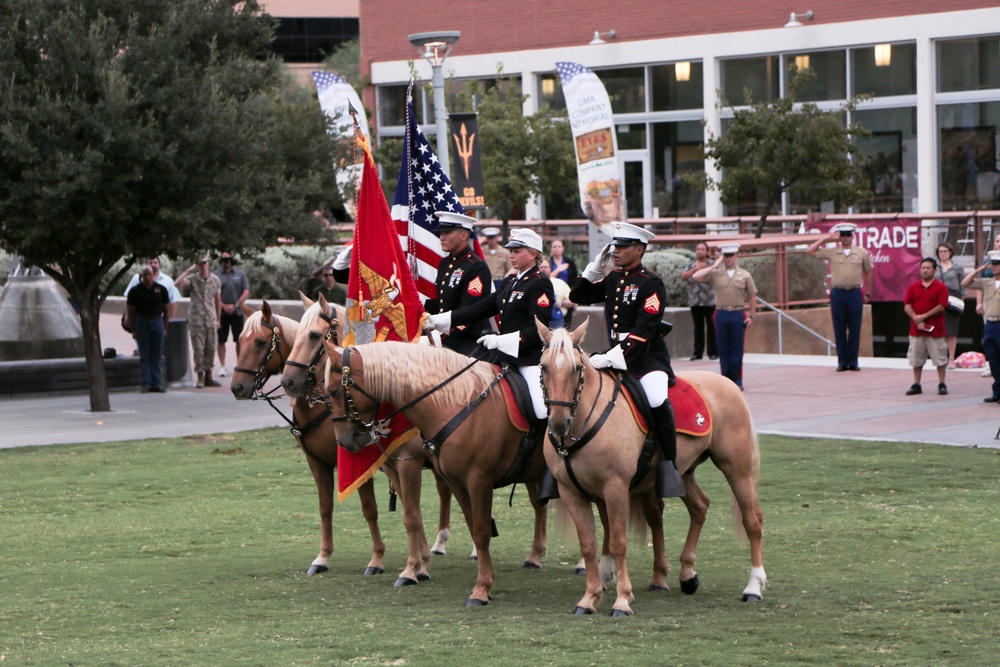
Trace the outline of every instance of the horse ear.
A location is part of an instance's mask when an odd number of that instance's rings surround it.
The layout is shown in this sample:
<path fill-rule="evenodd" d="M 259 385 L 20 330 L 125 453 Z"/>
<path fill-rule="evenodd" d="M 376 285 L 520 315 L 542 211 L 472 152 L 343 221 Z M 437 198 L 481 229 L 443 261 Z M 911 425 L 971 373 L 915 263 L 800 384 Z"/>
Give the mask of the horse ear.
<path fill-rule="evenodd" d="M 537 316 L 535 316 L 535 322 L 541 339 L 544 345 L 548 345 L 552 337 L 552 333 L 550 329 L 546 326 L 541 323 Z"/>
<path fill-rule="evenodd" d="M 323 313 L 326 313 L 331 310 L 329 302 L 326 299 L 324 295 L 320 293 L 317 301 L 320 305 L 320 308 Z"/>
<path fill-rule="evenodd" d="M 310 299 L 303 293 L 300 291 L 299 293 L 301 301 L 303 305 L 304 309 L 308 310 L 312 306 L 314 302 Z"/>
<path fill-rule="evenodd" d="M 581 325 L 576 328 L 570 335 L 570 337 L 573 343 L 578 346 L 581 344 L 585 337 L 589 322 L 589 315 Z"/>
<path fill-rule="evenodd" d="M 267 321 L 271 321 L 273 314 L 271 308 L 268 302 L 265 299 L 262 303 L 262 311 L 261 309 L 263 319 Z"/>
<path fill-rule="evenodd" d="M 245 317 L 248 317 L 252 315 L 254 311 L 248 307 L 245 303 L 241 301 L 240 304 L 243 313 L 244 313 Z"/>
<path fill-rule="evenodd" d="M 340 367 L 343 362 L 343 348 L 339 347 L 333 340 L 324 340 L 323 344 L 326 350 L 329 362 L 335 367 Z"/>

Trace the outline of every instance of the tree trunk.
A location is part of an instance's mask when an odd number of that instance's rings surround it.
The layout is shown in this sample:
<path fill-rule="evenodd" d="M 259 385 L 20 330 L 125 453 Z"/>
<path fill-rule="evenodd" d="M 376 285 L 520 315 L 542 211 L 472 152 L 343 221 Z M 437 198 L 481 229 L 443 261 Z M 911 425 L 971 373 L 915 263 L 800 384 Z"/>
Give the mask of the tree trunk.
<path fill-rule="evenodd" d="M 778 189 L 770 198 L 762 214 L 755 233 L 754 238 L 761 238 L 768 216 L 775 205 L 780 201 L 783 190 Z"/>
<path fill-rule="evenodd" d="M 100 302 L 96 295 L 92 294 L 88 291 L 80 304 L 80 313 L 85 357 L 88 380 L 91 412 L 107 412 L 111 410 L 105 369 L 103 361 L 103 350 L 100 335 L 99 323 L 100 319 Z"/>

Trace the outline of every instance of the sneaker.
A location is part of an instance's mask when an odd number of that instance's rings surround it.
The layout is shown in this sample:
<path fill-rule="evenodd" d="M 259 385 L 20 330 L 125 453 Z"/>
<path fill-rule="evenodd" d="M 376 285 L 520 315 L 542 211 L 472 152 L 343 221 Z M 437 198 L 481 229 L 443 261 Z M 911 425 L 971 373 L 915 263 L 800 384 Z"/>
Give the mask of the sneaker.
<path fill-rule="evenodd" d="M 909 396 L 912 395 L 922 394 L 922 388 L 920 384 L 914 383 L 904 394 Z"/>
<path fill-rule="evenodd" d="M 225 367 L 221 367 L 218 373 L 219 378 L 220 377 L 226 377 L 226 371 Z"/>
<path fill-rule="evenodd" d="M 947 395 L 948 391 L 947 387 L 945 383 L 939 383 L 938 386 L 938 395 Z"/>

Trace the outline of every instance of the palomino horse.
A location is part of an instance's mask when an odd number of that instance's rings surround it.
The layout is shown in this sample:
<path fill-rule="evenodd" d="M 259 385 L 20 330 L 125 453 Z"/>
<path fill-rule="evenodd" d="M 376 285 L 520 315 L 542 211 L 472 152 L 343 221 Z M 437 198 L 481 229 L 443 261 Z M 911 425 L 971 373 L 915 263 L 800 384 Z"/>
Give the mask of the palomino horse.
<path fill-rule="evenodd" d="M 524 482 L 535 513 L 535 529 L 531 552 L 522 567 L 537 569 L 546 550 L 546 509 L 537 502 L 538 483 L 544 467 L 539 445 L 531 449 L 522 446 L 524 434 L 510 419 L 500 383 L 501 375 L 488 362 L 476 361 L 450 350 L 399 342 L 374 343 L 339 349 L 331 340 L 326 342 L 332 378 L 328 381 L 331 389 L 339 378 L 342 387 L 331 400 L 337 418 L 338 441 L 347 449 L 358 450 L 370 444 L 380 424 L 374 421 L 383 401 L 395 406 L 428 438 L 431 459 L 438 473 L 448 481 L 465 514 L 478 556 L 478 577 L 466 606 L 488 605 L 496 578 L 489 548 L 493 525 L 491 514 L 494 489 L 518 481 Z"/>
<path fill-rule="evenodd" d="M 330 412 L 323 401 L 323 388 L 317 387 L 308 397 L 292 400 L 292 419 L 293 433 L 305 454 L 318 490 L 321 524 L 321 550 L 307 572 L 312 575 L 327 571 L 329 558 L 333 551 L 332 520 L 335 487 L 334 470 L 337 460 L 336 438 L 332 422 L 328 419 Z M 241 338 L 241 349 L 231 383 L 231 390 L 237 400 L 258 399 L 270 400 L 262 389 L 270 377 L 281 371 L 291 351 L 300 327 L 299 322 L 273 313 L 265 300 L 261 311 L 255 312 L 243 306 L 247 318 Z M 364 574 L 371 575 L 384 573 L 383 560 L 385 548 L 378 525 L 378 512 L 372 479 L 358 488 L 363 514 L 368 524 L 372 540 L 373 554 Z M 442 493 L 441 526 L 434 552 L 444 553 L 450 519 L 450 490 L 440 481 L 438 491 Z M 410 562 L 397 581 L 410 583 L 426 577 L 426 562 L 430 557 L 422 555 Z M 423 537 L 422 521 L 417 513 L 420 535 L 417 541 L 426 549 L 426 541 Z M 395 488 L 402 490 L 394 470 L 388 470 Z M 411 504 L 419 507 L 419 503 L 404 502 L 404 514 Z"/>
<path fill-rule="evenodd" d="M 619 389 L 612 373 L 596 371 L 580 348 L 587 326 L 586 322 L 571 334 L 563 329 L 552 331 L 538 323 L 545 349 L 541 358 L 542 378 L 549 408 L 550 439 L 556 446 L 545 446 L 545 461 L 559 484 L 560 496 L 576 524 L 587 575 L 586 592 L 576 607 L 576 614 L 593 613 L 602 597 L 602 583 L 596 560 L 596 545 L 591 499 L 603 500 L 607 511 L 610 537 L 608 546 L 619 582 L 612 616 L 631 615 L 632 589 L 626 567 L 626 520 L 629 514 L 630 486 L 636 473 L 645 437 L 625 401 L 615 401 Z M 696 548 L 710 502 L 695 480 L 694 473 L 698 465 L 710 458 L 726 477 L 738 507 L 751 552 L 750 580 L 743 594 L 744 601 L 759 601 L 766 582 L 762 556 L 762 512 L 758 503 L 759 449 L 749 410 L 738 387 L 723 376 L 705 372 L 694 372 L 681 375 L 704 397 L 712 418 L 712 430 L 701 438 L 678 432 L 677 468 L 682 474 L 686 490 L 683 500 L 689 512 L 690 526 L 681 558 L 681 590 L 693 594 L 698 584 L 694 567 Z M 655 475 L 651 472 L 630 492 L 640 495 L 647 521 L 651 521 L 648 495 Z M 654 571 L 668 570 L 661 544 L 656 546 L 656 526 L 651 523 L 654 533 Z M 576 420 L 575 408 L 587 406 L 587 415 Z M 603 425 L 592 427 L 603 419 Z"/>

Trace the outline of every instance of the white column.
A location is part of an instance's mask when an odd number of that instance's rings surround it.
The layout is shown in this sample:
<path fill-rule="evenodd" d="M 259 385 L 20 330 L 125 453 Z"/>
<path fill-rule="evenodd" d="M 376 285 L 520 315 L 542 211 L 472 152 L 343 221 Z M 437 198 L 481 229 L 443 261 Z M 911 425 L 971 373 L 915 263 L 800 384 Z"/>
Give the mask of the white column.
<path fill-rule="evenodd" d="M 721 86 L 719 72 L 719 60 L 713 56 L 706 56 L 703 62 L 703 107 L 706 121 L 704 139 L 707 145 L 709 132 L 716 137 L 721 136 L 721 118 L 719 106 L 718 90 Z M 723 207 L 720 194 L 717 190 L 706 190 L 706 217 L 721 217 L 723 213 Z M 708 178 L 717 181 L 721 175 L 712 161 L 706 161 L 705 167 Z"/>
<path fill-rule="evenodd" d="M 916 101 L 918 209 L 919 212 L 935 212 L 940 211 L 938 167 L 938 135 L 934 102 L 936 80 L 934 42 L 928 37 L 920 37 L 916 42 L 917 103 Z"/>

